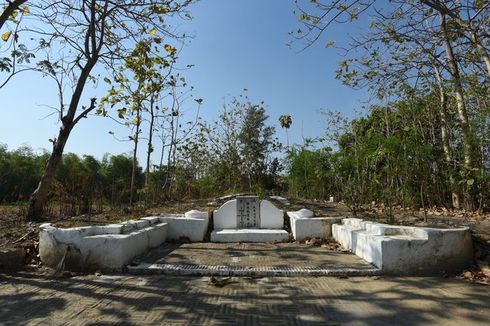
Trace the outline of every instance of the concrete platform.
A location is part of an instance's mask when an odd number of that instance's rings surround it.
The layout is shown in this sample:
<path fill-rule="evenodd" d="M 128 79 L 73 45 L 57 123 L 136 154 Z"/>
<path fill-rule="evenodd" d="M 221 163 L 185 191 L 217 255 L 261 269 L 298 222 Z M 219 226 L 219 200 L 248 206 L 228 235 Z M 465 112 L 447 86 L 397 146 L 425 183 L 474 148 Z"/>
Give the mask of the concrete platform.
<path fill-rule="evenodd" d="M 473 257 L 473 250 L 471 236 L 469 228 L 442 229 L 389 225 L 353 218 L 346 218 L 339 224 L 332 225 L 333 236 L 341 245 L 367 261 L 382 269 L 384 273 L 400 275 L 416 275 L 449 273 L 462 270 L 471 264 Z"/>
<path fill-rule="evenodd" d="M 221 230 L 216 230 L 211 233 L 211 241 L 214 242 L 263 242 L 287 241 L 289 239 L 289 235 L 287 231 L 278 229 L 223 229 Z"/>
<path fill-rule="evenodd" d="M 292 233 L 295 240 L 301 241 L 307 238 L 330 238 L 332 235 L 332 224 L 339 223 L 344 218 L 340 217 L 313 217 L 313 212 L 306 209 L 302 209 L 298 211 L 287 212 L 288 217 L 289 215 Z"/>
<path fill-rule="evenodd" d="M 203 241 L 208 229 L 209 221 L 209 216 L 207 212 L 193 210 L 183 214 L 163 214 L 158 218 L 162 222 L 168 223 L 167 240 L 178 240 L 185 237 L 191 241 Z"/>
<path fill-rule="evenodd" d="M 378 275 L 381 270 L 350 253 L 331 250 L 321 247 L 316 247 L 295 243 L 196 243 L 176 244 L 166 243 L 151 251 L 146 255 L 135 260 L 128 268 L 128 272 L 136 274 L 153 274 L 211 276 L 287 276 L 292 277 L 315 276 L 339 276 Z"/>
<path fill-rule="evenodd" d="M 149 249 L 154 248 L 166 241 L 167 223 L 161 223 L 156 219 L 151 219 L 127 221 L 123 223 L 104 226 L 94 226 L 70 228 L 66 229 L 54 227 L 49 223 L 41 225 L 39 239 L 39 253 L 41 260 L 45 266 L 76 271 L 91 271 L 95 270 L 110 271 L 120 271 L 136 256 L 146 253 Z"/>

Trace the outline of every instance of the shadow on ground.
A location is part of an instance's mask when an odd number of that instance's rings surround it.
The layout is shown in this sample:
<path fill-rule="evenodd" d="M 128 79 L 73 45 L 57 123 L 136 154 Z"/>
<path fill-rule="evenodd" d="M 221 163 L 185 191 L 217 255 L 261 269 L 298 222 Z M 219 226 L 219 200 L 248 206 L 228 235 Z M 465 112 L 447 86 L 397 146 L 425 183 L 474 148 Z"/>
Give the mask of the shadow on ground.
<path fill-rule="evenodd" d="M 186 324 L 209 325 L 213 324 L 290 325 L 327 325 L 350 324 L 373 325 L 420 325 L 425 324 L 468 325 L 489 325 L 488 305 L 490 294 L 487 287 L 471 284 L 458 279 L 430 278 L 385 278 L 377 279 L 362 277 L 343 279 L 329 277 L 315 278 L 238 278 L 224 287 L 217 287 L 210 284 L 207 278 L 161 276 L 143 277 L 109 276 L 83 276 L 66 279 L 52 279 L 26 274 L 14 276 L 1 276 L 0 281 L 0 325 L 25 325 L 37 323 L 55 325 L 67 323 L 93 325 L 121 323 L 130 324 Z"/>

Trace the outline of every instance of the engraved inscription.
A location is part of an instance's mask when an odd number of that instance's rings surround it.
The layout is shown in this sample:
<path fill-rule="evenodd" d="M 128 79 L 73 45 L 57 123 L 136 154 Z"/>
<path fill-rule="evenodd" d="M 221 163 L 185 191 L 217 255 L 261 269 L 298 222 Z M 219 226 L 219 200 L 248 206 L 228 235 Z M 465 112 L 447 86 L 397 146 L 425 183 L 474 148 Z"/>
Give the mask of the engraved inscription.
<path fill-rule="evenodd" d="M 236 198 L 237 202 L 237 228 L 241 229 L 246 228 L 260 228 L 260 202 L 259 197 L 255 196 L 240 196 Z"/>

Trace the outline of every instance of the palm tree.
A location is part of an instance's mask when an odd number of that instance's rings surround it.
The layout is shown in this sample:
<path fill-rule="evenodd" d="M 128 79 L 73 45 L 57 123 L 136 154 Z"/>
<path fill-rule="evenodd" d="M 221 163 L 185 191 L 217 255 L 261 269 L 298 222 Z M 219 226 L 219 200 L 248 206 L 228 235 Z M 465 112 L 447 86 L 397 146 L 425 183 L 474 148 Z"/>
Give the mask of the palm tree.
<path fill-rule="evenodd" d="M 292 119 L 290 115 L 281 115 L 278 120 L 279 120 L 281 127 L 282 128 L 286 128 L 287 143 L 287 147 L 289 150 L 289 143 L 288 130 L 290 127 L 292 123 Z"/>

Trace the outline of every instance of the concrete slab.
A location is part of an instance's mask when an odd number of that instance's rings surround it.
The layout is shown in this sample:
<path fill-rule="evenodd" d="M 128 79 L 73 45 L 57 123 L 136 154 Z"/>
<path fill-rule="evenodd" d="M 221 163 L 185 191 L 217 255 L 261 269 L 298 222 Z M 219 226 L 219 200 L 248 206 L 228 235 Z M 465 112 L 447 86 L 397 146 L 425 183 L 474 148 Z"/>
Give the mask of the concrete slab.
<path fill-rule="evenodd" d="M 180 265 L 227 266 L 250 268 L 268 267 L 285 269 L 289 268 L 300 269 L 333 270 L 370 270 L 375 267 L 354 254 L 347 252 L 330 250 L 326 247 L 311 246 L 303 244 L 285 242 L 287 243 L 187 243 L 183 244 L 167 243 L 149 252 L 144 256 L 137 259 L 136 263 Z"/>
<path fill-rule="evenodd" d="M 289 235 L 287 231 L 283 230 L 275 229 L 224 229 L 222 230 L 216 230 L 211 233 L 211 241 L 214 242 L 265 242 L 282 241 L 286 241 L 289 239 Z"/>

